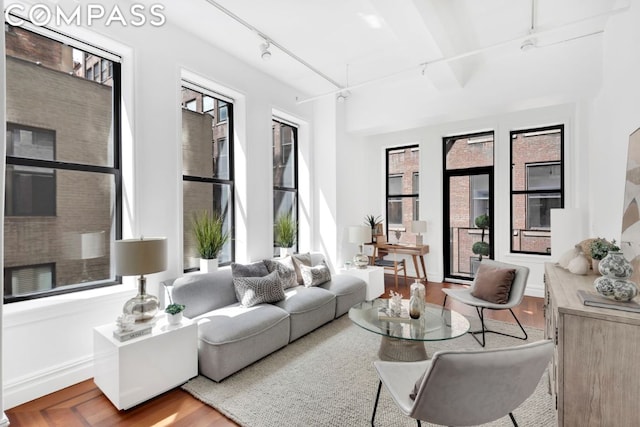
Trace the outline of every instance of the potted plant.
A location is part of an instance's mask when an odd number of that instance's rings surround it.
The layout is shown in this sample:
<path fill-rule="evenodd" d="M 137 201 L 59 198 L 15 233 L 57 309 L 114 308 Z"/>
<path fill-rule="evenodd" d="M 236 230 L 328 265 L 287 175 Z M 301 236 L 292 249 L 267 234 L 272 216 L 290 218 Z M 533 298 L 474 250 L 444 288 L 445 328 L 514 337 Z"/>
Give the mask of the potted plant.
<path fill-rule="evenodd" d="M 375 243 L 376 241 L 376 236 L 382 232 L 382 221 L 380 216 L 375 216 L 370 214 L 365 216 L 365 224 L 369 226 L 371 229 L 372 242 Z"/>
<path fill-rule="evenodd" d="M 290 212 L 285 214 L 282 214 L 277 217 L 274 227 L 274 234 L 276 246 L 280 247 L 280 256 L 284 257 L 291 252 L 291 248 L 295 245 L 297 237 L 297 223 Z"/>
<path fill-rule="evenodd" d="M 179 324 L 182 320 L 183 312 L 186 307 L 185 305 L 181 304 L 174 303 L 172 299 L 171 290 L 172 286 L 164 284 L 167 291 L 169 302 L 165 309 L 165 313 L 167 314 L 167 320 L 170 325 L 175 325 Z"/>
<path fill-rule="evenodd" d="M 208 211 L 204 211 L 194 214 L 192 222 L 192 229 L 196 239 L 197 251 L 200 257 L 200 271 L 204 272 L 208 272 L 217 270 L 218 262 L 217 258 L 220 251 L 229 240 L 230 236 L 228 232 L 224 230 L 224 221 L 222 216 L 218 213 L 211 213 Z"/>
<path fill-rule="evenodd" d="M 620 248 L 616 244 L 615 238 L 610 242 L 605 239 L 601 238 L 596 238 L 591 242 L 590 247 L 590 255 L 592 259 L 592 267 L 595 272 L 599 272 L 598 266 L 599 262 L 607 256 L 610 251 L 620 251 Z"/>
<path fill-rule="evenodd" d="M 478 256 L 478 261 L 476 264 L 482 261 L 482 257 L 490 255 L 490 244 L 484 241 L 485 235 L 485 230 L 489 228 L 490 224 L 489 216 L 486 214 L 482 214 L 475 218 L 474 223 L 476 227 L 481 229 L 481 241 L 475 242 L 472 246 L 472 252 Z"/>

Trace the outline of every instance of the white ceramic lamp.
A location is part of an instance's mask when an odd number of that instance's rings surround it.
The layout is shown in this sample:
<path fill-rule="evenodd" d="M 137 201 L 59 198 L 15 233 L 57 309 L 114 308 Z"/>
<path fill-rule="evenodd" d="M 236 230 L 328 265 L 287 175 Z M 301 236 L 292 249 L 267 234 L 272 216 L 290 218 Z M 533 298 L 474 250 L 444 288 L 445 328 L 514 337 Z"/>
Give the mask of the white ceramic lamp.
<path fill-rule="evenodd" d="M 141 238 L 115 241 L 115 264 L 116 274 L 122 276 L 139 275 L 138 281 L 139 285 L 138 294 L 126 302 L 123 308 L 123 313 L 133 315 L 137 322 L 153 319 L 158 310 L 159 302 L 157 296 L 146 294 L 146 279 L 143 275 L 164 271 L 167 267 L 167 238 Z"/>
<path fill-rule="evenodd" d="M 413 233 L 416 233 L 416 245 L 419 246 L 423 245 L 423 238 L 421 233 L 422 233 L 427 231 L 427 225 L 426 221 L 423 221 L 419 220 L 417 221 L 412 221 L 411 229 Z"/>
<path fill-rule="evenodd" d="M 369 263 L 369 257 L 363 254 L 363 243 L 371 241 L 371 228 L 364 226 L 351 226 L 349 229 L 349 242 L 359 245 L 359 253 L 356 254 L 353 259 L 353 262 L 356 267 L 361 269 L 365 268 Z"/>

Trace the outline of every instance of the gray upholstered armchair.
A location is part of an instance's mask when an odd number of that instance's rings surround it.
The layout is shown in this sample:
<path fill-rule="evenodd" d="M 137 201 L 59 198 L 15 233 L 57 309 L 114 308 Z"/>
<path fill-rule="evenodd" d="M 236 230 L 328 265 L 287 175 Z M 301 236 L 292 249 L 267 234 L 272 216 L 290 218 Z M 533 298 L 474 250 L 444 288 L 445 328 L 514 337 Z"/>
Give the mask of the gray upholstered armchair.
<path fill-rule="evenodd" d="M 499 349 L 469 351 L 462 350 L 436 352 L 431 360 L 416 362 L 395 362 L 375 361 L 374 365 L 380 379 L 371 421 L 373 427 L 381 389 L 383 384 L 401 411 L 408 416 L 417 420 L 418 427 L 421 420 L 441 425 L 454 426 L 467 426 L 487 423 L 509 415 L 514 426 L 518 426 L 513 413 L 535 390 L 551 358 L 554 346 L 552 341 L 545 340 L 519 346 Z"/>
<path fill-rule="evenodd" d="M 529 273 L 529 268 L 513 264 L 510 264 L 489 259 L 482 259 L 479 271 L 484 268 L 493 269 L 511 269 L 515 270 L 515 274 L 504 302 L 494 302 L 479 298 L 474 296 L 474 292 L 477 288 L 479 275 L 477 273 L 472 285 L 468 288 L 452 289 L 443 288 L 442 290 L 445 294 L 445 298 L 443 304 L 444 309 L 449 297 L 475 308 L 481 323 L 481 329 L 477 331 L 471 331 L 469 332 L 483 348 L 485 345 L 485 333 L 494 333 L 524 340 L 528 338 L 527 334 L 520 322 L 515 315 L 512 308 L 520 304 L 523 298 Z M 488 329 L 484 321 L 484 309 L 499 310 L 509 310 L 524 335 L 523 337 L 508 334 L 501 332 Z M 482 335 L 482 342 L 477 337 L 478 333 Z"/>

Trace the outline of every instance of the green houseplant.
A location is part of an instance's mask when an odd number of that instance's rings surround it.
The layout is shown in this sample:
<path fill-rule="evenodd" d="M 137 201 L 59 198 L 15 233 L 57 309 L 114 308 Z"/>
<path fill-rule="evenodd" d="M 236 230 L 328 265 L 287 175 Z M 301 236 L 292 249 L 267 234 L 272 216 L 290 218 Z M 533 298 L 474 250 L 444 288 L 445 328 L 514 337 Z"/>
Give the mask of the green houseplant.
<path fill-rule="evenodd" d="M 192 228 L 196 241 L 197 251 L 200 257 L 200 270 L 204 272 L 212 271 L 217 269 L 217 257 L 219 253 L 230 238 L 229 232 L 224 230 L 224 218 L 218 213 L 211 213 L 207 210 L 194 214 L 192 221 Z"/>
<path fill-rule="evenodd" d="M 281 247 L 281 256 L 286 256 L 290 249 L 295 245 L 297 237 L 297 223 L 290 212 L 285 214 L 282 214 L 277 217 L 274 226 L 274 237 L 276 246 Z"/>
<path fill-rule="evenodd" d="M 376 237 L 378 234 L 382 234 L 382 221 L 381 216 L 375 216 L 370 214 L 365 216 L 365 221 L 363 222 L 371 228 L 372 243 L 376 241 Z"/>
<path fill-rule="evenodd" d="M 164 310 L 167 315 L 167 320 L 170 325 L 174 325 L 179 324 L 182 320 L 184 310 L 186 306 L 182 304 L 173 303 L 171 290 L 172 286 L 165 285 L 169 301 L 169 303 Z"/>
<path fill-rule="evenodd" d="M 489 228 L 490 222 L 488 214 L 482 214 L 475 218 L 474 222 L 475 226 L 481 229 L 481 241 L 474 243 L 472 247 L 472 252 L 478 256 L 480 262 L 483 256 L 490 256 L 490 244 L 484 241 L 485 235 L 485 230 Z"/>
<path fill-rule="evenodd" d="M 610 242 L 605 239 L 601 238 L 595 238 L 590 244 L 590 255 L 592 259 L 592 267 L 595 272 L 599 272 L 598 267 L 599 262 L 607 256 L 610 251 L 620 251 L 620 247 L 617 246 L 615 239 Z"/>

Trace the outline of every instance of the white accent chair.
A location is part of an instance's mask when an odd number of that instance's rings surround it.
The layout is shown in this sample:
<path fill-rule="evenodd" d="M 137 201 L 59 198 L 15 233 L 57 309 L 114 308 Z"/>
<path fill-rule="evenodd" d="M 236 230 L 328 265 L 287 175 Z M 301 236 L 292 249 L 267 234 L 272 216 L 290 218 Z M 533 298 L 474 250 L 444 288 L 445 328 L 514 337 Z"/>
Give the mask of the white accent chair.
<path fill-rule="evenodd" d="M 464 350 L 436 352 L 431 360 L 416 362 L 395 362 L 375 361 L 374 365 L 380 379 L 371 421 L 373 427 L 381 389 L 383 384 L 401 411 L 417 421 L 417 425 L 421 426 L 420 420 L 436 424 L 450 426 L 467 426 L 487 423 L 509 415 L 514 426 L 518 426 L 512 412 L 522 404 L 535 390 L 551 358 L 554 347 L 553 342 L 548 339 L 509 348 L 470 351 Z M 409 396 L 416 386 L 417 392 L 413 401 Z M 417 383 L 423 374 L 421 382 Z"/>
<path fill-rule="evenodd" d="M 507 302 L 504 304 L 497 304 L 477 298 L 471 295 L 475 285 L 475 279 L 470 287 L 466 288 L 453 289 L 443 288 L 442 290 L 445 294 L 445 298 L 442 306 L 443 310 L 447 302 L 447 297 L 451 297 L 455 300 L 474 307 L 479 317 L 481 324 L 481 329 L 477 331 L 468 331 L 483 348 L 485 345 L 485 333 L 491 333 L 498 334 L 527 341 L 528 336 L 522 325 L 513 312 L 512 308 L 520 304 L 523 298 L 529 273 L 529 268 L 527 267 L 497 261 L 489 259 L 482 259 L 481 264 L 489 267 L 502 269 L 511 268 L 516 270 L 515 277 L 513 281 Z M 501 332 L 488 329 L 484 321 L 484 309 L 499 310 L 509 310 L 525 337 L 522 337 L 508 334 Z M 478 340 L 477 334 L 482 334 L 482 341 Z"/>

